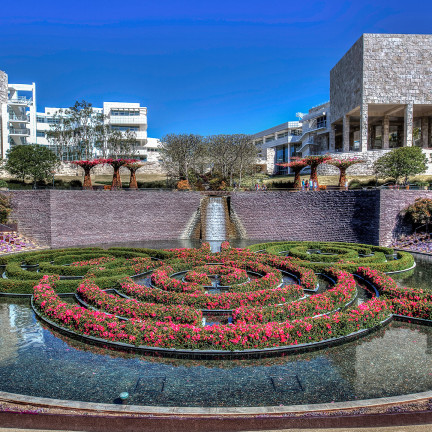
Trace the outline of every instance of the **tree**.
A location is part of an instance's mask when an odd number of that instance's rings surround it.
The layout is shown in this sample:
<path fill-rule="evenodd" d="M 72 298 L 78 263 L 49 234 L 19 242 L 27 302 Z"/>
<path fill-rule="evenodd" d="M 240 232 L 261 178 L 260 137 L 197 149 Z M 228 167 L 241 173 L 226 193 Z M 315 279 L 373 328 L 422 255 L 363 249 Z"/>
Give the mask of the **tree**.
<path fill-rule="evenodd" d="M 367 162 L 366 161 L 359 159 L 354 158 L 350 158 L 348 159 L 332 159 L 327 161 L 326 163 L 334 166 L 339 169 L 340 173 L 338 186 L 340 187 L 344 187 L 346 182 L 346 172 L 349 167 L 355 164 L 363 163 Z"/>
<path fill-rule="evenodd" d="M 124 166 L 129 169 L 130 173 L 130 177 L 129 186 L 130 189 L 138 189 L 138 186 L 136 176 L 136 171 L 145 165 L 145 164 L 135 162 L 131 163 L 128 163 Z"/>
<path fill-rule="evenodd" d="M 52 172 L 59 166 L 59 158 L 50 150 L 46 147 L 38 145 L 18 145 L 8 150 L 7 155 L 7 159 L 4 167 L 10 174 L 19 178 L 24 182 L 28 178 L 32 180 L 35 186 L 37 181 L 43 181 L 52 176 Z"/>
<path fill-rule="evenodd" d="M 256 165 L 258 150 L 248 134 L 234 134 L 228 135 L 222 134 L 210 136 L 206 139 L 208 160 L 208 164 L 211 168 L 211 170 L 219 174 L 222 179 L 228 182 L 232 186 L 234 176 L 238 177 L 240 186 L 245 172 L 249 171 Z"/>
<path fill-rule="evenodd" d="M 415 175 L 423 173 L 427 170 L 427 158 L 420 147 L 401 147 L 392 150 L 388 153 L 378 159 L 374 164 L 374 170 L 380 179 L 390 177 L 395 179 L 396 183 L 398 183 L 399 179 L 403 177 L 403 184 L 406 185 L 409 177 Z"/>
<path fill-rule="evenodd" d="M 296 188 L 300 188 L 301 186 L 301 178 L 300 174 L 301 170 L 307 166 L 309 165 L 303 159 L 296 157 L 291 157 L 291 162 L 287 163 L 281 163 L 277 164 L 278 166 L 287 167 L 291 168 L 291 169 L 294 173 L 295 177 L 294 178 L 294 183 L 293 187 Z"/>
<path fill-rule="evenodd" d="M 309 155 L 311 156 L 307 156 L 303 159 L 306 163 L 306 164 L 310 166 L 311 171 L 310 176 L 310 180 L 315 184 L 319 185 L 318 182 L 317 169 L 319 165 L 331 159 L 331 156 L 327 155 Z"/>
<path fill-rule="evenodd" d="M 74 146 L 80 158 L 90 159 L 92 155 L 92 151 L 97 139 L 96 127 L 104 122 L 104 116 L 95 112 L 91 104 L 83 100 L 82 102 L 76 101 L 75 104 L 66 111 L 66 115 L 70 117 L 71 124 L 72 140 Z"/>
<path fill-rule="evenodd" d="M 136 132 L 129 130 L 123 132 L 118 130 L 112 129 L 112 126 L 106 123 L 103 120 L 95 125 L 95 147 L 100 150 L 101 150 L 103 159 L 109 157 L 114 158 L 129 157 L 133 156 L 136 152 L 137 141 L 136 140 Z"/>
<path fill-rule="evenodd" d="M 94 189 L 93 188 L 91 180 L 91 170 L 96 166 L 100 164 L 104 163 L 105 159 L 97 159 L 93 160 L 84 160 L 74 161 L 71 163 L 81 167 L 84 171 L 84 176 L 83 189 L 90 190 Z"/>
<path fill-rule="evenodd" d="M 188 134 L 168 134 L 162 138 L 162 144 L 159 150 L 163 165 L 169 177 L 178 180 L 185 180 L 189 181 L 190 172 L 199 172 L 202 168 L 205 161 L 206 152 L 203 139 L 200 135 Z"/>
<path fill-rule="evenodd" d="M 61 109 L 54 114 L 53 118 L 54 122 L 50 126 L 50 130 L 46 132 L 46 136 L 51 145 L 56 148 L 56 153 L 60 160 L 62 160 L 65 153 L 68 155 L 71 149 L 73 142 L 73 135 L 71 118 L 68 114 L 68 110 Z"/>

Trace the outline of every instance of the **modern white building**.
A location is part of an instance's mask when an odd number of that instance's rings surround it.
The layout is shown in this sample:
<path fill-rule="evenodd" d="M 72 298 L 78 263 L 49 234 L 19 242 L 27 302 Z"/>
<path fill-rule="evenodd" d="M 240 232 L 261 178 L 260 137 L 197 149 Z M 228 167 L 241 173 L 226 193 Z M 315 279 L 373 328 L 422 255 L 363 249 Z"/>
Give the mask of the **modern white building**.
<path fill-rule="evenodd" d="M 35 83 L 29 84 L 14 84 L 8 83 L 7 76 L 4 72 L 0 71 L 0 125 L 1 157 L 4 158 L 8 150 L 16 145 L 32 143 L 36 141 L 36 88 Z"/>
<path fill-rule="evenodd" d="M 47 133 L 58 120 L 58 115 L 64 115 L 68 108 L 48 107 L 42 112 L 36 112 L 36 84 L 8 84 L 8 75 L 0 70 L 0 119 L 1 157 L 5 157 L 8 150 L 15 145 L 26 144 L 35 144 L 47 146 L 55 151 L 55 147 L 47 138 Z M 158 162 L 160 141 L 155 138 L 148 138 L 147 133 L 147 108 L 142 106 L 138 103 L 112 102 L 104 102 L 102 107 L 93 107 L 94 114 L 103 114 L 105 123 L 110 125 L 112 129 L 122 132 L 133 131 L 136 137 L 136 154 L 137 158 L 151 162 Z M 76 160 L 77 154 L 71 147 L 63 156 L 64 160 Z M 99 156 L 95 148 L 93 156 Z"/>

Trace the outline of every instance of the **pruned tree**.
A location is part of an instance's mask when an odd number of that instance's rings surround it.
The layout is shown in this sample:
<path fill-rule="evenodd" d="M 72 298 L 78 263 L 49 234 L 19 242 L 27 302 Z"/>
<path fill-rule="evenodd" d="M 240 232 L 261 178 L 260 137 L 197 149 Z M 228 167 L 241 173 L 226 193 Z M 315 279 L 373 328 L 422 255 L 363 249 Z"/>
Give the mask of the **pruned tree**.
<path fill-rule="evenodd" d="M 276 164 L 279 166 L 291 168 L 291 169 L 294 173 L 294 182 L 293 187 L 297 189 L 301 187 L 301 178 L 300 174 L 303 169 L 309 165 L 304 160 L 298 157 L 292 157 L 290 162 L 286 163 L 282 163 Z"/>
<path fill-rule="evenodd" d="M 353 165 L 366 162 L 365 160 L 354 158 L 350 158 L 346 159 L 331 159 L 327 161 L 326 162 L 326 163 L 334 166 L 339 169 L 340 173 L 338 186 L 340 187 L 344 187 L 346 182 L 346 173 L 347 169 Z"/>

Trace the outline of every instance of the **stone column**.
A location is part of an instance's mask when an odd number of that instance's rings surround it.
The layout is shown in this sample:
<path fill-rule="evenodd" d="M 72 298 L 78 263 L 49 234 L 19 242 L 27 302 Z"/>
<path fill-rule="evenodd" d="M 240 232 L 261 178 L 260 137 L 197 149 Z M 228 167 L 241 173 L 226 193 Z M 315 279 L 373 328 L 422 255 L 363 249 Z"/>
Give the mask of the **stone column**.
<path fill-rule="evenodd" d="M 403 146 L 412 146 L 413 144 L 413 103 L 409 103 L 405 106 L 404 119 L 404 139 Z"/>
<path fill-rule="evenodd" d="M 429 118 L 425 116 L 421 118 L 421 138 L 422 148 L 428 148 L 429 146 Z"/>
<path fill-rule="evenodd" d="M 331 124 L 329 136 L 329 151 L 330 153 L 334 153 L 335 151 L 335 125 L 333 124 Z"/>
<path fill-rule="evenodd" d="M 350 146 L 349 147 L 350 142 L 349 137 L 350 139 L 350 119 L 348 115 L 344 115 L 343 120 L 343 152 L 349 152 Z"/>
<path fill-rule="evenodd" d="M 275 157 L 276 155 L 275 148 L 267 148 L 266 151 L 267 172 L 269 175 L 273 175 L 275 172 Z"/>
<path fill-rule="evenodd" d="M 364 102 L 362 102 L 360 116 L 360 151 L 362 152 L 366 152 L 368 147 L 368 104 Z"/>
<path fill-rule="evenodd" d="M 8 95 L 8 75 L 4 72 L 0 70 L 0 105 L 3 103 L 7 103 Z M 0 106 L 0 110 L 1 112 L 1 108 Z"/>
<path fill-rule="evenodd" d="M 389 149 L 389 116 L 385 115 L 383 119 L 383 126 L 382 124 L 383 130 L 382 129 L 383 138 L 383 149 Z"/>

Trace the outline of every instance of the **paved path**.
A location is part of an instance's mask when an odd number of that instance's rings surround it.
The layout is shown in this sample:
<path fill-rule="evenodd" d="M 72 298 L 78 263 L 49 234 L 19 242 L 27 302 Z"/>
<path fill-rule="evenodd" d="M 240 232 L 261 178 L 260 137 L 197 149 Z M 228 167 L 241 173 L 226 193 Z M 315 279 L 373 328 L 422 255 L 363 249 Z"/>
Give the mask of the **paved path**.
<path fill-rule="evenodd" d="M 432 424 L 429 425 L 400 426 L 383 427 L 373 428 L 357 428 L 317 429 L 288 429 L 268 430 L 264 430 L 260 432 L 432 432 Z M 0 428 L 0 432 L 87 432 L 85 431 L 77 431 L 57 430 L 35 429 L 26 429 L 4 428 Z M 243 431 L 246 432 L 257 432 L 255 431 Z"/>

